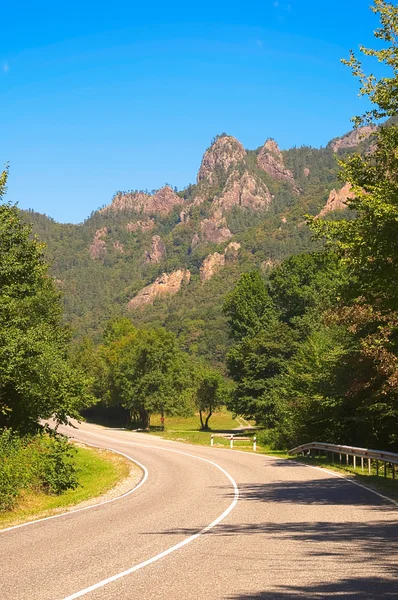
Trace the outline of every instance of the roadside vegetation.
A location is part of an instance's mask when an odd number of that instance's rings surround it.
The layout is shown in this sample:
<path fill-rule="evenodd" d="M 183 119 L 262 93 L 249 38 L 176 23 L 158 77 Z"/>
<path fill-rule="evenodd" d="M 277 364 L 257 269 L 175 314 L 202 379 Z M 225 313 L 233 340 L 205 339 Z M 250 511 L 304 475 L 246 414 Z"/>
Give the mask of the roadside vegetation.
<path fill-rule="evenodd" d="M 132 463 L 123 457 L 108 451 L 74 446 L 73 453 L 74 485 L 69 487 L 61 494 L 50 492 L 48 484 L 34 472 L 22 482 L 17 495 L 12 497 L 12 507 L 7 510 L 0 511 L 0 528 L 52 515 L 85 501 L 98 497 L 107 492 L 129 475 Z M 18 468 L 27 471 L 32 468 L 32 459 L 23 452 L 19 456 L 20 461 Z M 1 473 L 0 482 L 5 474 Z"/>

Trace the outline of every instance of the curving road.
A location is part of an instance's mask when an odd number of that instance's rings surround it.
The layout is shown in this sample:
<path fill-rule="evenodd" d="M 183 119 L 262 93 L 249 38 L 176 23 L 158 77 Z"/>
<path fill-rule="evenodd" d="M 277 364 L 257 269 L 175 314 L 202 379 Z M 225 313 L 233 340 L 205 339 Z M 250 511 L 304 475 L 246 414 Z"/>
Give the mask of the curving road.
<path fill-rule="evenodd" d="M 96 507 L 0 532 L 0 600 L 71 600 L 82 597 L 91 600 L 157 599 L 278 600 L 333 598 L 366 600 L 398 598 L 398 509 L 390 502 L 333 474 L 314 468 L 268 457 L 219 449 L 185 445 L 140 434 L 82 424 L 71 435 L 80 441 L 117 450 L 140 462 L 147 470 L 147 477 L 134 492 L 118 500 Z"/>

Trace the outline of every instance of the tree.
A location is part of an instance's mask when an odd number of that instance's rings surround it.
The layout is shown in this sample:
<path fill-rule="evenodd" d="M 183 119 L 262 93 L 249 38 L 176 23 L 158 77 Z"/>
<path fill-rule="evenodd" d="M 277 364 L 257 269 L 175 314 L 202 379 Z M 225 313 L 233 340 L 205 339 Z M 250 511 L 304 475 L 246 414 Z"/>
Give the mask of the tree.
<path fill-rule="evenodd" d="M 69 332 L 61 323 L 60 298 L 53 281 L 47 274 L 47 267 L 43 258 L 43 245 L 30 237 L 31 229 L 21 221 L 20 213 L 16 207 L 9 204 L 1 204 L 0 209 L 0 419 L 0 428 L 9 427 L 25 433 L 39 429 L 39 421 L 54 416 L 57 422 L 67 423 L 70 417 L 79 417 L 79 409 L 89 403 L 91 399 L 87 392 L 85 376 L 71 366 L 67 356 Z M 4 194 L 7 175 L 6 171 L 0 176 L 0 195 Z"/>
<path fill-rule="evenodd" d="M 225 380 L 219 372 L 208 367 L 201 366 L 197 373 L 197 379 L 196 388 L 194 394 L 194 399 L 195 405 L 199 413 L 201 427 L 204 431 L 209 429 L 209 420 L 214 412 L 227 403 L 229 396 L 229 390 Z"/>
<path fill-rule="evenodd" d="M 228 321 L 231 337 L 235 340 L 241 340 L 246 336 L 259 331 L 269 318 L 273 311 L 273 305 L 260 274 L 257 270 L 242 275 L 233 291 L 228 294 L 225 299 L 223 308 L 224 314 L 228 317 Z"/>
<path fill-rule="evenodd" d="M 323 237 L 338 254 L 346 267 L 351 283 L 347 288 L 337 311 L 340 322 L 356 334 L 360 346 L 359 363 L 366 366 L 358 380 L 357 394 L 362 398 L 364 412 L 378 414 L 378 437 L 384 445 L 397 444 L 398 402 L 398 297 L 396 284 L 398 269 L 398 128 L 394 118 L 380 126 L 375 134 L 372 151 L 364 155 L 354 154 L 347 160 L 341 162 L 343 180 L 351 183 L 354 197 L 348 201 L 348 207 L 356 212 L 356 218 L 336 221 L 309 220 L 311 228 L 319 238 Z M 377 50 L 361 47 L 360 51 L 366 56 L 375 58 L 390 70 L 389 77 L 366 76 L 359 60 L 352 51 L 349 60 L 344 62 L 351 67 L 353 73 L 360 81 L 360 94 L 367 97 L 376 107 L 354 120 L 357 125 L 388 116 L 395 116 L 398 108 L 398 7 L 384 0 L 375 0 L 372 9 L 380 18 L 381 26 L 375 33 L 375 37 L 383 42 L 383 47 Z M 381 418 L 381 406 L 385 412 L 386 418 Z"/>
<path fill-rule="evenodd" d="M 156 412 L 162 415 L 183 415 L 191 412 L 193 387 L 192 372 L 187 355 L 181 351 L 173 334 L 163 329 L 137 330 L 124 341 L 121 337 L 118 356 L 115 364 L 114 378 L 116 391 L 124 407 L 130 411 L 133 420 L 138 419 L 142 428 L 148 429 L 150 425 L 150 418 L 152 413 Z"/>

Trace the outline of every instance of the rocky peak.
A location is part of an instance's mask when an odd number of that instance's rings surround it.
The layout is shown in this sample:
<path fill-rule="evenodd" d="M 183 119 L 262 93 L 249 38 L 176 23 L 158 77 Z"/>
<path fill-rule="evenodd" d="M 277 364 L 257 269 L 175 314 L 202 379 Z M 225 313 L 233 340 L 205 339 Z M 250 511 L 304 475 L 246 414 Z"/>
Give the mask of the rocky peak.
<path fill-rule="evenodd" d="M 300 191 L 295 182 L 292 172 L 285 167 L 283 156 L 276 142 L 272 139 L 268 139 L 261 149 L 257 157 L 257 163 L 259 167 L 274 179 L 287 181 L 292 187 L 294 192 L 299 193 Z"/>
<path fill-rule="evenodd" d="M 133 309 L 140 308 L 146 305 L 152 304 L 158 296 L 174 295 L 180 290 L 183 283 L 188 284 L 190 280 L 191 275 L 189 270 L 179 269 L 169 274 L 164 273 L 154 281 L 155 282 L 141 289 L 135 297 L 131 299 L 128 305 L 128 309 Z"/>
<path fill-rule="evenodd" d="M 241 176 L 238 171 L 234 170 L 228 178 L 222 196 L 213 200 L 213 206 L 221 209 L 226 212 L 236 205 L 245 208 L 249 208 L 256 211 L 261 210 L 266 210 L 271 202 L 271 195 L 267 187 L 256 177 L 252 175 L 246 170 Z"/>
<path fill-rule="evenodd" d="M 356 129 L 338 138 L 336 138 L 329 143 L 334 153 L 340 151 L 338 150 L 353 148 L 357 146 L 361 142 L 365 140 L 371 136 L 378 128 L 374 125 L 367 125 Z"/>
<path fill-rule="evenodd" d="M 238 163 L 245 157 L 246 152 L 241 143 L 235 137 L 224 135 L 217 138 L 208 150 L 204 154 L 198 174 L 197 178 L 197 182 L 206 181 L 211 184 L 215 183 L 217 180 L 216 170 L 221 169 L 226 172 L 230 166 Z"/>
<path fill-rule="evenodd" d="M 333 189 L 330 193 L 326 204 L 317 217 L 321 217 L 330 212 L 337 210 L 341 210 L 347 208 L 347 200 L 354 197 L 354 195 L 351 191 L 351 187 L 352 187 L 350 183 L 346 183 L 340 190 Z"/>
<path fill-rule="evenodd" d="M 158 263 L 162 261 L 166 254 L 166 248 L 159 235 L 156 235 L 152 237 L 151 247 L 150 251 L 145 251 L 145 255 L 147 262 Z"/>
<path fill-rule="evenodd" d="M 114 212 L 129 211 L 146 214 L 151 214 L 156 213 L 163 214 L 167 214 L 173 210 L 174 206 L 183 204 L 184 200 L 179 197 L 169 186 L 165 186 L 152 194 L 141 192 L 124 193 L 120 192 L 115 195 L 111 204 L 104 208 L 101 212 L 106 212 L 110 211 Z"/>

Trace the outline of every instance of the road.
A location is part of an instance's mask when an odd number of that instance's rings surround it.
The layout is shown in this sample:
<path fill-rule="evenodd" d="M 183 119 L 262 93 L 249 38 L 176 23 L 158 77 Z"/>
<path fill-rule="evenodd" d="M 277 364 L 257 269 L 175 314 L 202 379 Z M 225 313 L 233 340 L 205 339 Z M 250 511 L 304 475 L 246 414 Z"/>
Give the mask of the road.
<path fill-rule="evenodd" d="M 0 600 L 71 600 L 82 597 L 88 600 L 160 599 L 277 600 L 336 598 L 365 600 L 398 598 L 398 508 L 375 494 L 326 471 L 274 458 L 234 451 L 181 444 L 142 434 L 83 424 L 71 433 L 77 440 L 124 453 L 142 464 L 147 469 L 147 478 L 133 493 L 107 504 L 6 531 L 0 532 Z"/>

